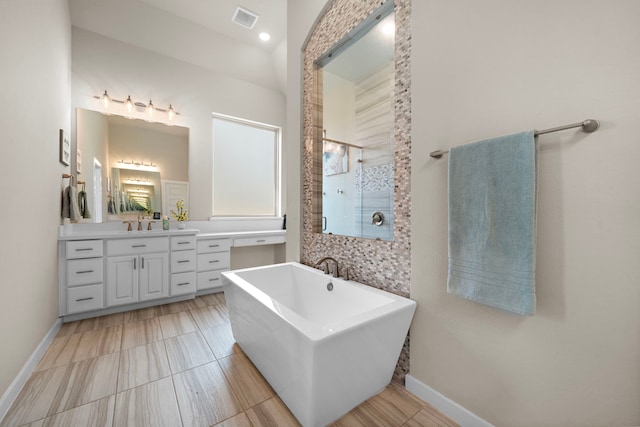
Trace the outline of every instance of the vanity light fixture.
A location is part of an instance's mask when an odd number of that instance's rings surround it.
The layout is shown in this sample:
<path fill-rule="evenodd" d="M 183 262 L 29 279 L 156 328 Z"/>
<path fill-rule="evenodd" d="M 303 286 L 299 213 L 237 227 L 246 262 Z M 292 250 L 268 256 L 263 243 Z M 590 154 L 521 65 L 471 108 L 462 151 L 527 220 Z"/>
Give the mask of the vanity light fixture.
<path fill-rule="evenodd" d="M 143 162 L 136 162 L 132 161 L 128 162 L 121 159 L 120 161 L 116 163 L 116 167 L 122 169 L 144 171 L 159 172 L 158 166 L 152 163 L 146 164 Z"/>
<path fill-rule="evenodd" d="M 137 185 L 146 186 L 154 186 L 154 183 L 151 181 L 146 179 L 134 178 L 130 178 L 122 181 L 122 183 L 127 184 Z"/>
<path fill-rule="evenodd" d="M 105 90 L 103 95 L 100 98 L 101 101 L 103 106 L 105 109 L 109 107 L 110 102 L 110 98 L 106 90 Z"/>
<path fill-rule="evenodd" d="M 139 102 L 134 102 L 129 94 L 125 100 L 112 99 L 105 90 L 101 96 L 92 97 L 99 100 L 104 110 L 110 109 L 112 103 L 124 105 L 125 112 L 128 114 L 132 114 L 135 108 L 144 109 L 147 113 L 149 117 L 153 117 L 156 111 L 167 114 L 169 121 L 173 121 L 175 117 L 180 114 L 173 107 L 171 103 L 167 109 L 165 109 L 156 107 L 151 100 L 146 104 Z"/>
<path fill-rule="evenodd" d="M 130 113 L 133 111 L 133 107 L 134 107 L 133 103 L 130 97 L 131 96 L 128 96 L 126 101 L 125 102 L 125 106 L 128 112 Z"/>

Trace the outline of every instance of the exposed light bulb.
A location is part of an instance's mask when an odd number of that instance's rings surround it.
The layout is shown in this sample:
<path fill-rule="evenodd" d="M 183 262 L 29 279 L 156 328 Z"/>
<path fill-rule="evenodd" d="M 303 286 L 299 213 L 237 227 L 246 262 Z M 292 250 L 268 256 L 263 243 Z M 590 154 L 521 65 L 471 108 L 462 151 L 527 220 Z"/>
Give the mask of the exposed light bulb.
<path fill-rule="evenodd" d="M 151 100 L 150 100 L 148 105 L 147 108 L 147 112 L 149 116 L 152 116 L 154 111 L 154 107 Z"/>
<path fill-rule="evenodd" d="M 130 114 L 133 110 L 133 103 L 129 95 L 127 99 L 125 102 L 126 109 Z"/>
<path fill-rule="evenodd" d="M 263 41 L 269 41 L 271 37 L 269 33 L 263 32 L 262 31 L 259 35 L 259 38 Z"/>
<path fill-rule="evenodd" d="M 109 95 L 108 94 L 106 90 L 105 89 L 104 93 L 101 98 L 101 101 L 105 109 L 109 107 L 110 101 Z"/>
<path fill-rule="evenodd" d="M 170 121 L 173 120 L 174 116 L 175 116 L 175 112 L 171 104 L 170 105 L 168 111 L 168 117 Z"/>

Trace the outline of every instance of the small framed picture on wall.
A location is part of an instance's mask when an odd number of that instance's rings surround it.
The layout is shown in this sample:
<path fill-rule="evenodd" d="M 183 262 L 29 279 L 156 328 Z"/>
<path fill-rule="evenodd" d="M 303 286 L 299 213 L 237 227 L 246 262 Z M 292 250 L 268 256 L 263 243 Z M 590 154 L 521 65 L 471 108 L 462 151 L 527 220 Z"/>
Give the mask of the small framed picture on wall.
<path fill-rule="evenodd" d="M 60 146 L 60 162 L 68 167 L 70 165 L 71 157 L 71 150 L 70 139 L 67 133 L 61 128 L 59 132 Z"/>

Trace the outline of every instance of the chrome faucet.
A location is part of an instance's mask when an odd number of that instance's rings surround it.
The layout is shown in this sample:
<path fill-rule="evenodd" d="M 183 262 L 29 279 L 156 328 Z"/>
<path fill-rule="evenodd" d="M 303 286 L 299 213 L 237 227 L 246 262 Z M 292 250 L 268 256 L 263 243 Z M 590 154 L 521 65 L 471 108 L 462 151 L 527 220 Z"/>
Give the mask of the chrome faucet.
<path fill-rule="evenodd" d="M 138 231 L 142 231 L 143 227 L 142 229 L 142 224 L 143 216 L 141 215 L 139 215 L 137 221 L 138 219 L 138 225 L 137 229 Z"/>
<path fill-rule="evenodd" d="M 322 258 L 318 261 L 316 262 L 315 266 L 316 268 L 324 264 L 323 270 L 325 274 L 329 274 L 331 273 L 335 278 L 339 277 L 339 270 L 338 261 L 331 257 L 327 256 Z M 334 269 L 332 271 L 329 265 L 329 261 L 332 261 L 334 265 Z"/>

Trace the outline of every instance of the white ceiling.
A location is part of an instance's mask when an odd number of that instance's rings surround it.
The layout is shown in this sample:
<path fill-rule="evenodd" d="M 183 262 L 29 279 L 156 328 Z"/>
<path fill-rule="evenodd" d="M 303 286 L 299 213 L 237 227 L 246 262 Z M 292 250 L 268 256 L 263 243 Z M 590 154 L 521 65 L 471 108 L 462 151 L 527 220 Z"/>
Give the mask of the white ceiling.
<path fill-rule="evenodd" d="M 274 65 L 271 70 L 251 70 L 260 74 L 253 78 L 246 72 L 237 76 L 283 92 L 286 85 L 286 0 L 69 0 L 72 25 L 110 38 L 219 72 L 222 64 L 238 62 L 252 57 L 255 61 L 269 62 Z M 238 5 L 258 14 L 259 18 L 253 29 L 249 30 L 231 21 L 235 9 Z M 264 42 L 257 35 L 263 31 L 271 34 L 271 40 Z"/>
<path fill-rule="evenodd" d="M 229 37 L 271 51 L 286 37 L 286 0 L 143 0 L 139 0 L 151 6 L 158 8 L 199 25 L 224 34 Z M 260 15 L 253 29 L 249 30 L 231 21 L 232 16 L 236 6 L 241 6 Z M 271 40 L 265 43 L 258 38 L 258 34 L 264 31 L 271 35 Z"/>

